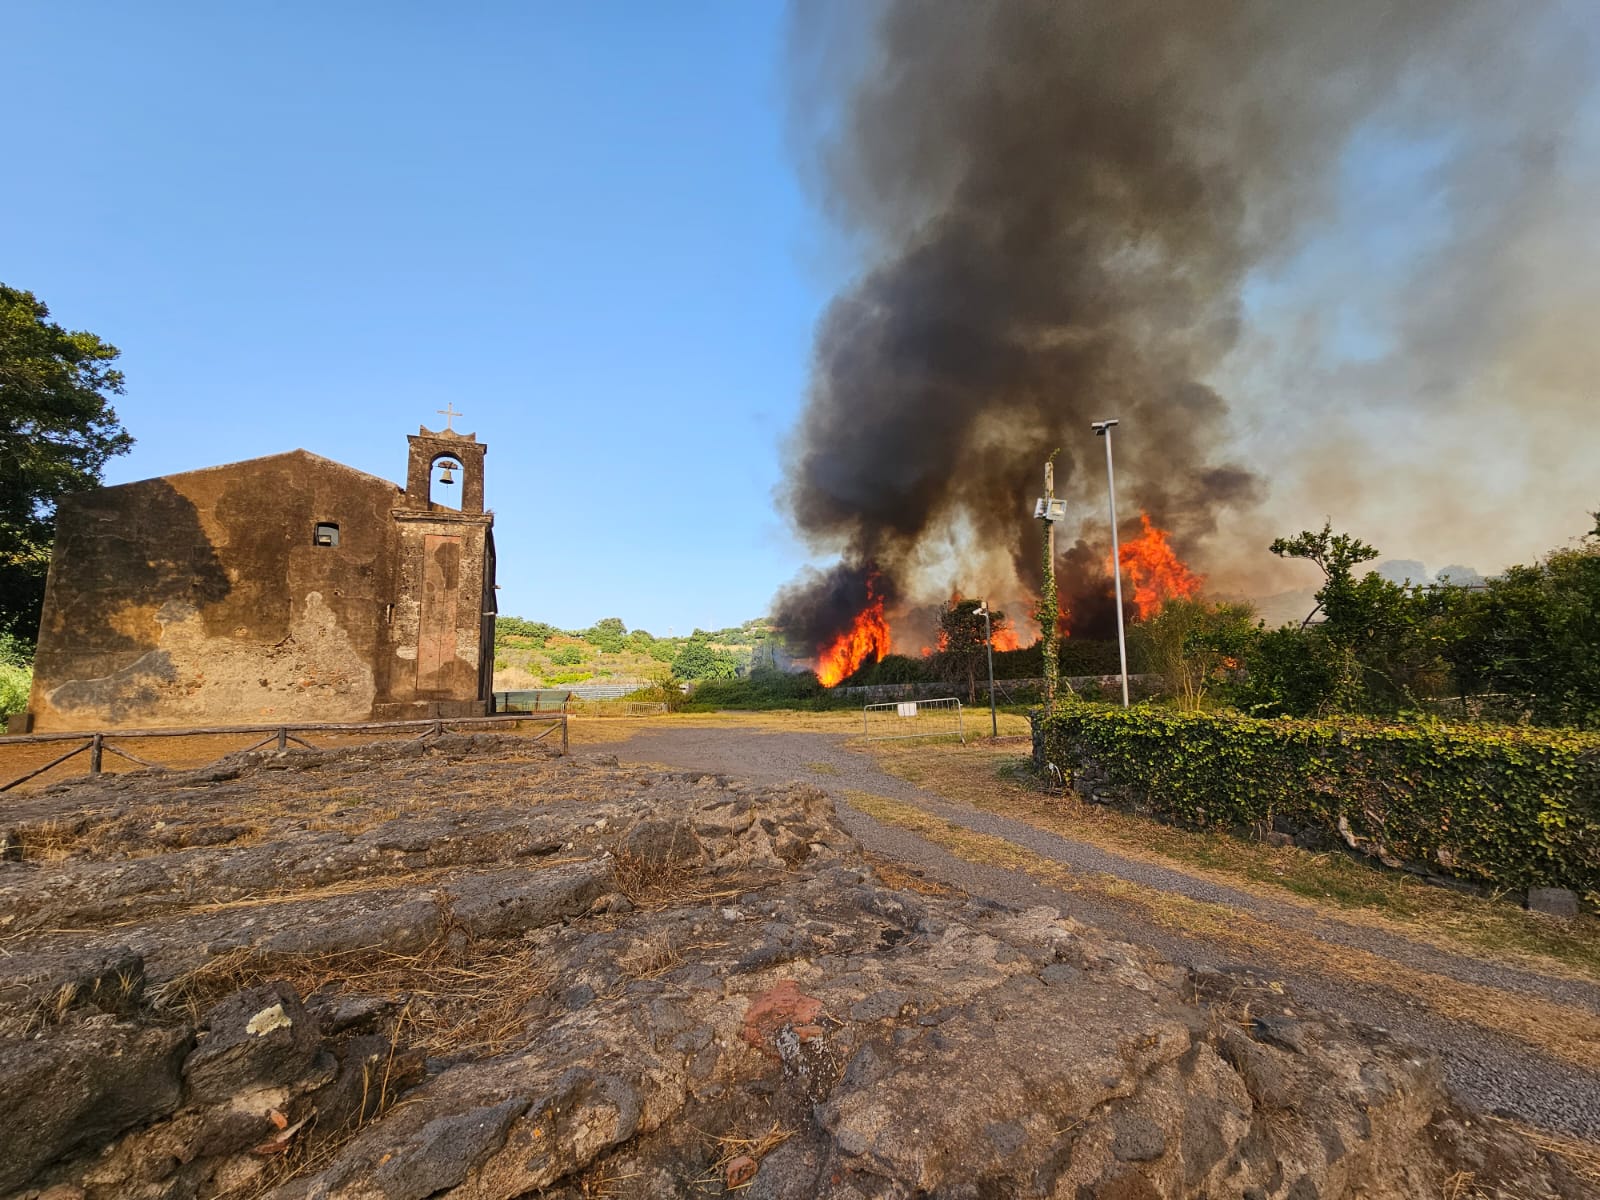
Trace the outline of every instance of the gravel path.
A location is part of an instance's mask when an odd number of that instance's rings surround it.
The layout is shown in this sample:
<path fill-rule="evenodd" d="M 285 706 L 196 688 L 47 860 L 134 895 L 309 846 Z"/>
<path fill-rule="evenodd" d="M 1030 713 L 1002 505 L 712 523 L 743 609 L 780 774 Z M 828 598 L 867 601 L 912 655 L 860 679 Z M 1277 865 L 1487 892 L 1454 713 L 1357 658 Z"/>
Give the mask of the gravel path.
<path fill-rule="evenodd" d="M 1284 980 L 1298 996 L 1314 1005 L 1391 1031 L 1440 1056 L 1450 1085 L 1478 1107 L 1581 1137 L 1600 1139 L 1600 1077 L 1541 1053 L 1525 1043 L 1476 1025 L 1452 1021 L 1403 994 L 1342 975 L 1286 968 L 1265 950 L 1245 956 L 1199 937 L 1179 934 L 1084 894 L 1053 889 L 1022 872 L 972 863 L 903 828 L 876 820 L 850 805 L 849 791 L 866 792 L 902 801 L 978 833 L 1001 837 L 1081 874 L 1102 874 L 1196 900 L 1223 905 L 1334 945 L 1381 955 L 1407 967 L 1471 984 L 1600 1012 L 1600 985 L 1459 955 L 1389 932 L 1310 913 L 1305 907 L 1234 889 L 1174 867 L 1133 859 L 1013 819 L 955 804 L 883 771 L 869 755 L 847 748 L 844 735 L 682 726 L 644 730 L 627 741 L 578 748 L 579 753 L 615 754 L 620 759 L 771 781 L 803 780 L 833 795 L 844 824 L 869 851 L 910 864 L 934 880 L 1025 907 L 1042 903 L 1190 966 L 1240 966 Z"/>

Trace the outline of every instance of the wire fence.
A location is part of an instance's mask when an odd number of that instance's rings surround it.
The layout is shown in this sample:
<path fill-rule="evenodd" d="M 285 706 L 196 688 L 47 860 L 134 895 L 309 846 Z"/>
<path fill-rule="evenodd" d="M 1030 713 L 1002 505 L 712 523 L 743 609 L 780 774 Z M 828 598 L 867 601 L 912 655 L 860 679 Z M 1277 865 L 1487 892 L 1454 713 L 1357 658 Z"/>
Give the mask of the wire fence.
<path fill-rule="evenodd" d="M 965 743 L 961 701 L 953 696 L 926 700 L 914 700 L 864 705 L 863 710 L 863 732 L 867 740 L 887 740 L 947 736 L 954 736 Z"/>

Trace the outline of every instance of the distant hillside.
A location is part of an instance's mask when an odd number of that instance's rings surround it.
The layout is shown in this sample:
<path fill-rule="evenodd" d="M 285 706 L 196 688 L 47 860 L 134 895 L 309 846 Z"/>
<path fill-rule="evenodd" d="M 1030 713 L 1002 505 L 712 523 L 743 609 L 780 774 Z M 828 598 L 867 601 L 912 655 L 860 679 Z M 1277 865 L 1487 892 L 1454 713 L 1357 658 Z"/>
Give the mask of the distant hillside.
<path fill-rule="evenodd" d="M 766 650 L 772 627 L 765 618 L 747 621 L 740 626 L 711 631 L 697 629 L 687 636 L 657 637 L 646 630 L 628 630 L 620 618 L 604 618 L 585 630 L 563 630 L 547 623 L 504 615 L 496 620 L 494 689 L 498 691 L 519 690 L 591 683 L 646 684 L 671 670 L 686 679 L 730 677 L 747 672 L 753 660 Z"/>

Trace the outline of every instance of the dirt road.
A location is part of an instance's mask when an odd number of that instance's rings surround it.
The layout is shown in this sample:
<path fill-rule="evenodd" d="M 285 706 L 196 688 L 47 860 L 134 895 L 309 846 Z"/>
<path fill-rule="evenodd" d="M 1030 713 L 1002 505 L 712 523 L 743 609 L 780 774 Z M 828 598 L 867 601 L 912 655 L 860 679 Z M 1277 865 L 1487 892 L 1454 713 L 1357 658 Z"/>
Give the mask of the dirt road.
<path fill-rule="evenodd" d="M 845 734 L 663 724 L 642 727 L 629 738 L 579 747 L 579 752 L 766 781 L 806 780 L 832 795 L 847 826 L 871 853 L 908 865 L 932 886 L 947 886 L 1023 906 L 1044 904 L 1191 966 L 1240 965 L 1286 985 L 1289 994 L 1354 1020 L 1384 1028 L 1438 1055 L 1451 1086 L 1478 1107 L 1588 1141 L 1600 1139 L 1600 985 L 1581 975 L 1461 953 L 1340 912 L 1221 883 L 1214 875 L 1142 856 L 1132 857 L 1025 822 L 948 800 L 885 771 L 873 755 L 849 744 Z"/>

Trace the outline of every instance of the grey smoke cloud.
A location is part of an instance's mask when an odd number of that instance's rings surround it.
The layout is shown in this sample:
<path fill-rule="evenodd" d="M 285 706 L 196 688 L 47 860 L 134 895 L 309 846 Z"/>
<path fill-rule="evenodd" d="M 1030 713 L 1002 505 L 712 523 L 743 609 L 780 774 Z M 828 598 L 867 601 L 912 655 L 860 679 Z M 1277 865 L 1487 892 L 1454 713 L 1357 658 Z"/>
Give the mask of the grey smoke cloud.
<path fill-rule="evenodd" d="M 1201 568 L 1226 581 L 1238 556 L 1281 529 L 1259 511 L 1268 495 L 1291 494 L 1337 514 L 1341 478 L 1368 500 L 1372 482 L 1355 463 L 1330 461 L 1317 448 L 1364 435 L 1349 387 L 1330 387 L 1337 410 L 1315 388 L 1343 370 L 1320 363 L 1293 389 L 1285 352 L 1297 333 L 1244 305 L 1249 282 L 1280 267 L 1336 217 L 1345 158 L 1356 132 L 1382 126 L 1399 139 L 1444 139 L 1437 172 L 1454 214 L 1422 265 L 1448 284 L 1444 297 L 1413 276 L 1394 282 L 1388 295 L 1413 297 L 1385 357 L 1404 367 L 1397 390 L 1373 390 L 1371 404 L 1404 403 L 1410 385 L 1446 414 L 1468 403 L 1438 381 L 1456 377 L 1451 355 L 1482 363 L 1485 316 L 1512 309 L 1521 329 L 1539 306 L 1484 294 L 1518 266 L 1502 259 L 1526 208 L 1570 177 L 1565 126 L 1580 109 L 1589 78 L 1584 9 L 1552 0 L 1347 0 L 1335 5 L 1256 0 L 1006 0 L 850 2 L 796 5 L 793 21 L 794 134 L 806 177 L 862 268 L 819 319 L 810 394 L 789 444 L 784 506 L 808 545 L 841 556 L 841 568 L 785 589 L 778 614 L 816 644 L 871 566 L 894 595 L 1037 585 L 1038 531 L 1026 521 L 1044 457 L 1058 447 L 1057 483 L 1079 525 L 1060 540 L 1074 564 L 1062 592 L 1075 611 L 1102 610 L 1103 467 L 1088 422 L 1116 414 L 1128 456 L 1124 490 Z M 1526 340 L 1496 329 L 1493 342 L 1526 355 Z"/>

